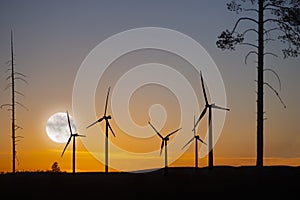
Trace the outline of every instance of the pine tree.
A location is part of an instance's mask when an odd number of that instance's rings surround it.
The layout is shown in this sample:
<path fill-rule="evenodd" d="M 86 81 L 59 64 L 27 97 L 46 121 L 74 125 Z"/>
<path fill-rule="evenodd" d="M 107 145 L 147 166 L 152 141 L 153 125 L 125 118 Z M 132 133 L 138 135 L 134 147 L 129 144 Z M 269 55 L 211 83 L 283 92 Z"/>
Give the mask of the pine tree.
<path fill-rule="evenodd" d="M 227 29 L 220 34 L 216 43 L 217 47 L 223 50 L 235 50 L 236 45 L 245 45 L 253 48 L 245 55 L 245 63 L 247 63 L 247 58 L 252 54 L 257 55 L 257 151 L 256 166 L 261 167 L 263 166 L 263 150 L 264 142 L 263 138 L 264 134 L 264 86 L 269 87 L 277 96 L 283 105 L 286 107 L 278 93 L 269 83 L 264 81 L 264 72 L 271 72 L 279 78 L 278 74 L 273 69 L 265 68 L 264 61 L 266 55 L 279 56 L 273 53 L 265 51 L 265 45 L 269 42 L 279 41 L 286 45 L 282 50 L 283 58 L 296 57 L 300 55 L 300 0 L 234 0 L 227 3 L 227 9 L 238 14 L 244 13 L 249 14 L 256 13 L 258 17 L 253 17 L 249 15 L 238 18 L 231 30 Z M 246 42 L 247 34 L 254 33 L 257 38 L 257 44 Z M 255 25 L 241 32 L 238 30 L 238 26 L 245 22 L 249 22 L 249 25 Z"/>

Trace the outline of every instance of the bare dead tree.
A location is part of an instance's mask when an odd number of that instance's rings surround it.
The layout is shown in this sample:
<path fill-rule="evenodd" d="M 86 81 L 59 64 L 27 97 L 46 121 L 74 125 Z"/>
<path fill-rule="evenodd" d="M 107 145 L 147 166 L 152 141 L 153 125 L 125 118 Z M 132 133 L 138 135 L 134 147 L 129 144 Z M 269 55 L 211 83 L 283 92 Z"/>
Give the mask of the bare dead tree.
<path fill-rule="evenodd" d="M 27 110 L 28 110 L 28 108 L 18 101 L 16 99 L 16 95 L 23 96 L 24 98 L 24 94 L 16 90 L 16 81 L 20 81 L 25 83 L 27 84 L 29 83 L 25 80 L 26 76 L 24 74 L 20 73 L 15 70 L 15 60 L 13 44 L 13 33 L 11 30 L 11 60 L 7 64 L 11 67 L 5 72 L 9 73 L 9 74 L 5 80 L 10 81 L 7 85 L 4 90 L 12 89 L 11 90 L 11 103 L 2 104 L 0 107 L 2 108 L 6 107 L 8 111 L 10 111 L 12 116 L 11 119 L 12 123 L 11 127 L 12 135 L 12 173 L 16 173 L 16 160 L 19 161 L 16 157 L 17 153 L 16 148 L 17 143 L 24 137 L 20 135 L 16 135 L 16 131 L 19 129 L 23 129 L 22 127 L 16 124 L 16 105 L 18 105 Z"/>
<path fill-rule="evenodd" d="M 247 64 L 248 57 L 253 54 L 257 57 L 257 137 L 257 150 L 256 167 L 263 167 L 263 150 L 264 142 L 263 138 L 264 122 L 264 86 L 266 86 L 272 90 L 277 96 L 285 108 L 286 106 L 279 95 L 278 91 L 267 82 L 264 81 L 264 72 L 271 72 L 277 77 L 281 90 L 281 84 L 279 76 L 273 69 L 265 68 L 264 65 L 264 59 L 266 55 L 277 56 L 274 52 L 265 52 L 264 46 L 269 42 L 279 41 L 283 43 L 285 47 L 282 50 L 283 58 L 296 57 L 300 55 L 300 0 L 231 0 L 227 5 L 227 9 L 238 14 L 247 13 L 247 15 L 239 18 L 238 19 L 231 30 L 227 29 L 220 34 L 216 43 L 217 47 L 223 50 L 235 50 L 235 46 L 240 45 L 245 45 L 251 48 L 245 57 L 245 64 Z M 242 31 L 238 31 L 238 27 L 245 22 L 249 22 L 250 28 Z M 258 43 L 247 42 L 246 38 L 250 39 L 248 33 L 254 33 Z M 273 35 L 277 36 L 274 39 Z"/>

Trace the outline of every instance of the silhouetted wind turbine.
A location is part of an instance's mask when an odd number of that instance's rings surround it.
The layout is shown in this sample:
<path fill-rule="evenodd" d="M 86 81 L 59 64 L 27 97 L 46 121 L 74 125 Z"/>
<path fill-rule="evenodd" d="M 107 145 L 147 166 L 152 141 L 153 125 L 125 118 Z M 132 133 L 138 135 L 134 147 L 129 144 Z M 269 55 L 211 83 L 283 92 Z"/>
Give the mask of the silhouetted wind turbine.
<path fill-rule="evenodd" d="M 229 111 L 231 109 L 221 107 L 216 105 L 213 103 L 209 104 L 208 101 L 204 85 L 203 77 L 202 76 L 202 72 L 200 72 L 201 82 L 204 97 L 205 101 L 205 107 L 199 117 L 193 129 L 193 132 L 195 129 L 199 122 L 203 117 L 206 113 L 207 109 L 209 110 L 208 121 L 208 126 L 209 130 L 208 141 L 209 139 L 208 146 L 209 151 L 208 162 L 209 168 L 212 169 L 213 167 L 213 152 L 212 143 L 213 145 L 212 138 L 212 109 L 217 109 Z"/>
<path fill-rule="evenodd" d="M 162 142 L 160 152 L 160 156 L 162 152 L 162 150 L 165 146 L 165 172 L 164 170 L 165 174 L 166 176 L 168 172 L 168 167 L 167 152 L 167 141 L 168 141 L 170 136 L 180 130 L 181 128 L 178 129 L 168 134 L 167 136 L 163 137 L 155 128 L 148 120 L 149 125 L 154 129 L 154 130 L 162 140 Z"/>
<path fill-rule="evenodd" d="M 106 124 L 106 129 L 105 146 L 105 172 L 107 175 L 108 171 L 108 128 L 110 129 L 114 137 L 115 137 L 115 135 L 113 131 L 109 122 L 109 119 L 111 119 L 111 117 L 110 115 L 106 115 L 108 103 L 108 99 L 110 90 L 110 86 L 108 89 L 107 97 L 106 98 L 105 108 L 103 116 L 96 121 L 91 124 L 88 126 L 86 127 L 88 128 L 92 126 L 97 123 L 102 122 L 100 121 L 105 120 Z"/>
<path fill-rule="evenodd" d="M 194 128 L 193 130 L 194 134 L 193 138 L 186 143 L 182 148 L 182 149 L 184 148 L 195 139 L 195 167 L 197 170 L 198 166 L 198 141 L 199 141 L 204 144 L 206 145 L 206 143 L 201 139 L 200 139 L 199 135 L 196 135 L 196 129 Z M 194 127 L 195 125 L 195 115 L 194 117 Z"/>
<path fill-rule="evenodd" d="M 63 153 L 62 151 L 61 157 L 62 157 L 66 149 L 72 138 L 73 136 L 73 154 L 72 161 L 73 175 L 75 172 L 75 145 L 76 147 L 75 142 L 75 138 L 78 137 L 86 137 L 83 135 L 79 135 L 78 133 L 74 133 L 74 135 L 72 131 L 69 115 L 67 110 L 66 114 L 67 113 L 68 124 L 70 132 L 70 136 L 65 147 L 64 148 Z"/>

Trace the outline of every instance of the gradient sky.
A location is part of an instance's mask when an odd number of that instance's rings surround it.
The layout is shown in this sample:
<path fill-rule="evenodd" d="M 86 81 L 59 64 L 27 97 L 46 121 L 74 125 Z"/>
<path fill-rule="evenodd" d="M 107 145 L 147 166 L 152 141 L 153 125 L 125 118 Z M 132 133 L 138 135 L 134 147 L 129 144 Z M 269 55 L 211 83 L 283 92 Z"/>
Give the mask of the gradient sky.
<path fill-rule="evenodd" d="M 65 112 L 67 109 L 72 116 L 72 98 L 73 86 L 76 74 L 81 64 L 90 51 L 101 42 L 114 34 L 134 28 L 145 27 L 161 27 L 175 30 L 183 33 L 194 39 L 204 47 L 216 64 L 223 78 L 227 99 L 227 106 L 232 110 L 227 113 L 222 133 L 215 146 L 214 154 L 216 158 L 215 164 L 250 165 L 255 165 L 256 147 L 256 71 L 253 56 L 245 66 L 244 57 L 250 49 L 244 46 L 237 47 L 237 51 L 233 52 L 220 50 L 215 45 L 218 35 L 227 28 L 231 28 L 239 16 L 226 10 L 226 1 L 211 0 L 195 1 L 176 1 L 172 0 L 158 1 L 135 1 L 131 0 L 123 1 L 66 1 L 31 1 L 1 0 L 0 5 L 0 104 L 10 103 L 10 91 L 4 89 L 8 83 L 6 80 L 8 67 L 5 63 L 10 59 L 10 30 L 13 29 L 16 66 L 16 70 L 26 75 L 29 85 L 18 82 L 17 89 L 25 94 L 25 98 L 19 96 L 17 100 L 28 107 L 28 111 L 17 106 L 17 124 L 24 128 L 17 133 L 25 137 L 17 145 L 17 170 L 49 170 L 53 162 L 58 161 L 62 169 L 67 171 L 71 171 L 71 146 L 62 159 L 60 156 L 65 144 L 58 144 L 49 139 L 45 130 L 46 122 L 51 115 L 57 112 Z M 284 60 L 280 51 L 281 43 L 273 42 L 267 49 L 279 54 L 279 58 L 266 57 L 266 66 L 273 69 L 280 75 L 282 86 L 280 94 L 287 107 L 285 110 L 279 100 L 269 88 L 265 88 L 265 108 L 266 112 L 264 154 L 268 164 L 300 165 L 300 152 L 299 103 L 300 99 L 299 88 L 299 58 L 292 58 Z M 180 115 L 176 107 L 178 102 L 167 89 L 155 86 L 143 87 L 133 95 L 131 106 L 136 105 L 141 112 L 130 109 L 137 124 L 146 125 L 148 115 L 142 113 L 153 104 L 163 104 L 170 118 L 166 118 L 166 126 L 161 130 L 168 132 L 178 127 L 171 127 L 179 123 L 175 116 Z M 0 112 L 0 171 L 11 171 L 11 130 L 10 113 L 3 108 Z M 103 165 L 87 151 L 82 143 L 78 140 L 77 171 L 103 171 Z M 141 141 L 140 145 L 133 147 L 121 141 L 128 136 L 119 133 L 119 140 L 113 139 L 115 144 L 136 152 L 152 151 L 159 148 L 160 140 L 155 137 Z M 182 157 L 171 165 L 175 166 L 194 166 L 194 144 L 192 144 Z M 97 113 L 102 113 L 107 87 L 102 80 L 97 91 Z M 270 73 L 266 73 L 265 79 L 277 89 L 278 85 L 277 79 Z M 135 59 L 146 59 L 137 52 L 132 58 L 126 57 L 131 61 L 125 64 L 138 63 Z M 121 64 L 116 63 L 111 73 L 116 75 L 115 79 L 120 76 L 118 68 Z M 202 158 L 199 166 L 206 166 L 206 158 Z M 154 58 L 161 59 L 155 52 L 150 53 Z M 116 132 L 120 132 L 112 120 L 112 125 Z M 205 129 L 206 120 L 201 126 Z M 201 94 L 197 94 L 199 98 L 203 101 Z M 149 98 L 157 95 L 161 98 Z M 191 120 L 193 115 L 198 113 L 191 113 Z"/>

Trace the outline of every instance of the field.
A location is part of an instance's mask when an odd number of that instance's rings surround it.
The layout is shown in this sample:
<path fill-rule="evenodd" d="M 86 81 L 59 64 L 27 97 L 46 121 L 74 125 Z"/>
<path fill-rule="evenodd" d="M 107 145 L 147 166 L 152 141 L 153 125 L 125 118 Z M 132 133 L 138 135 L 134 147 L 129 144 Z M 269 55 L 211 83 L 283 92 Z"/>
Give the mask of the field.
<path fill-rule="evenodd" d="M 111 172 L 108 174 L 98 172 L 76 173 L 77 174 L 65 173 L 31 172 L 21 172 L 14 174 L 9 173 L 0 175 L 0 192 L 2 197 L 10 198 L 35 199 L 105 199 L 160 199 L 163 197 L 169 197 L 166 199 L 201 199 L 209 197 L 212 198 L 248 199 L 264 197 L 271 198 L 284 198 L 293 197 L 298 198 L 300 191 L 300 167 L 276 166 L 267 166 L 260 169 L 250 166 L 235 167 L 225 166 L 217 166 L 212 169 L 204 168 L 197 169 L 186 167 L 182 168 L 178 167 L 168 169 L 168 175 L 164 175 L 164 169 L 154 171 L 146 173 Z"/>

